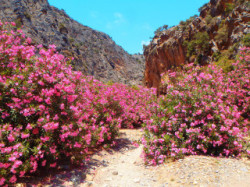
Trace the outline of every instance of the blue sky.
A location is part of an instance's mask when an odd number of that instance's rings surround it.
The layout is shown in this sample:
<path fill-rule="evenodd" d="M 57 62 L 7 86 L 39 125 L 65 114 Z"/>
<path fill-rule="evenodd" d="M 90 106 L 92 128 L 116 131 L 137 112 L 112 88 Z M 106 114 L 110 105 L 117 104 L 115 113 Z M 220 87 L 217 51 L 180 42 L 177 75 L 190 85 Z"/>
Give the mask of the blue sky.
<path fill-rule="evenodd" d="M 191 16 L 199 13 L 198 8 L 210 1 L 208 0 L 48 0 L 50 4 L 60 9 L 64 9 L 65 11 L 70 17 L 84 25 L 88 26 L 96 30 L 101 31 L 111 36 L 113 40 L 131 54 L 142 52 L 142 45 L 147 44 L 154 35 L 154 31 L 161 26 L 166 25 L 172 26 L 178 24 L 181 20 L 185 20 Z"/>

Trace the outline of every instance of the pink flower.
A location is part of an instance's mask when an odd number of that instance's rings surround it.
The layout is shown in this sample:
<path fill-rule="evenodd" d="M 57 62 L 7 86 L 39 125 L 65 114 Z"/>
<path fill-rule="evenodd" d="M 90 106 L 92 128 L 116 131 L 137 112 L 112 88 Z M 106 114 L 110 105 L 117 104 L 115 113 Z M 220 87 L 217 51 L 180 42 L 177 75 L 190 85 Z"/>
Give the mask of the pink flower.
<path fill-rule="evenodd" d="M 0 178 L 0 186 L 1 186 L 5 183 L 5 179 L 3 178 L 4 177 Z"/>
<path fill-rule="evenodd" d="M 25 171 L 21 171 L 19 177 L 24 177 L 24 176 L 26 172 Z"/>
<path fill-rule="evenodd" d="M 26 129 L 31 130 L 32 128 L 32 126 L 28 123 L 27 127 L 26 128 Z"/>
<path fill-rule="evenodd" d="M 214 118 L 213 117 L 211 114 L 208 114 L 207 116 L 207 120 L 208 118 L 209 120 Z"/>
<path fill-rule="evenodd" d="M 38 81 L 38 85 L 39 84 L 42 86 L 44 86 L 44 83 L 42 81 Z"/>
<path fill-rule="evenodd" d="M 30 135 L 31 134 L 26 134 L 22 133 L 21 136 L 22 139 L 28 138 Z"/>
<path fill-rule="evenodd" d="M 50 152 L 53 154 L 56 153 L 56 149 L 54 148 L 50 148 Z"/>
<path fill-rule="evenodd" d="M 51 169 L 52 168 L 55 168 L 57 164 L 56 162 L 52 164 L 50 164 Z"/>
<path fill-rule="evenodd" d="M 77 142 L 75 142 L 74 147 L 79 148 L 82 146 L 82 145 Z"/>
<path fill-rule="evenodd" d="M 26 41 L 28 44 L 31 44 L 32 40 L 31 38 L 27 38 Z"/>
<path fill-rule="evenodd" d="M 63 102 L 60 106 L 60 109 L 63 110 L 64 108 L 64 104 Z"/>
<path fill-rule="evenodd" d="M 237 127 L 233 127 L 232 131 L 233 129 L 233 135 L 237 135 L 240 131 L 241 130 Z"/>
<path fill-rule="evenodd" d="M 16 176 L 14 175 L 10 178 L 9 182 L 11 183 L 15 183 L 17 180 Z"/>
<path fill-rule="evenodd" d="M 39 132 L 38 128 L 34 128 L 36 129 L 33 129 L 32 133 L 35 135 L 39 133 Z"/>
<path fill-rule="evenodd" d="M 11 142 L 15 141 L 15 139 L 11 133 L 8 137 L 9 142 Z"/>
<path fill-rule="evenodd" d="M 51 139 L 47 136 L 45 137 L 41 137 L 41 140 L 44 142 L 49 141 Z"/>
<path fill-rule="evenodd" d="M 42 162 L 42 166 L 45 166 L 46 164 L 46 160 L 45 160 Z"/>
<path fill-rule="evenodd" d="M 11 167 L 16 168 L 17 168 L 21 165 L 22 165 L 23 162 L 19 160 L 17 160 L 13 163 L 15 164 Z"/>
<path fill-rule="evenodd" d="M 198 115 L 200 115 L 202 112 L 202 110 L 199 110 L 195 113 Z"/>

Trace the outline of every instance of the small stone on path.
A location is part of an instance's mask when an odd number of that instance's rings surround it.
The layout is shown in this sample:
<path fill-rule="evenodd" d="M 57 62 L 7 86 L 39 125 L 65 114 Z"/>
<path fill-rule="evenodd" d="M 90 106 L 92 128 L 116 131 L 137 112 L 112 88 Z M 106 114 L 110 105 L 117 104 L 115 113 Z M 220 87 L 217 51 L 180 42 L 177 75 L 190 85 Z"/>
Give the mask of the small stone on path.
<path fill-rule="evenodd" d="M 199 183 L 196 181 L 193 182 L 194 186 L 195 185 Z"/>
<path fill-rule="evenodd" d="M 112 178 L 108 178 L 106 179 L 104 180 L 106 181 L 112 181 Z"/>
<path fill-rule="evenodd" d="M 134 179 L 133 181 L 136 183 L 140 183 L 140 179 Z"/>
<path fill-rule="evenodd" d="M 92 175 L 88 175 L 87 173 L 86 177 L 86 181 L 92 181 L 94 177 Z"/>

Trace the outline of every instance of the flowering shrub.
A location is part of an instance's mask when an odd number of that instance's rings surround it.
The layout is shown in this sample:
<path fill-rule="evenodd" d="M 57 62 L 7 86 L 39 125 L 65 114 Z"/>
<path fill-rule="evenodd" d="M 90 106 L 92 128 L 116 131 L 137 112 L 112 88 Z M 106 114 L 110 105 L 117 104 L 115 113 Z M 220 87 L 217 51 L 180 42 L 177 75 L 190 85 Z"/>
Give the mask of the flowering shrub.
<path fill-rule="evenodd" d="M 44 49 L 41 45 L 37 46 L 31 45 L 31 39 L 26 37 L 21 30 L 16 30 L 14 23 L 10 24 L 8 23 L 4 24 L 0 22 L 0 153 L 0 186 L 9 183 L 15 183 L 18 177 L 22 177 L 27 174 L 36 172 L 39 167 L 56 167 L 57 161 L 66 156 L 76 163 L 81 163 L 80 161 L 85 158 L 89 149 L 102 145 L 114 144 L 114 139 L 118 134 L 119 127 L 127 127 L 132 128 L 139 125 L 152 114 L 146 110 L 154 103 L 153 91 L 148 89 L 139 89 L 131 88 L 125 85 L 115 84 L 111 86 L 106 85 L 90 77 L 83 76 L 81 72 L 73 71 L 69 64 L 70 60 L 57 53 L 53 44 L 48 49 Z"/>
<path fill-rule="evenodd" d="M 125 85 L 116 83 L 106 88 L 112 92 L 113 98 L 116 102 L 117 101 L 122 108 L 122 112 L 120 118 L 121 119 L 120 123 L 120 127 L 123 128 L 130 128 L 141 127 L 142 123 L 147 119 L 150 119 L 151 116 L 154 111 L 152 111 L 152 109 L 156 103 L 155 104 L 156 98 L 156 90 L 154 89 L 150 89 L 144 88 L 141 86 L 133 87 L 129 87 Z"/>
<path fill-rule="evenodd" d="M 14 23 L 0 23 L 0 170 L 0 186 L 16 182 L 18 178 L 37 171 L 41 167 L 49 168 L 56 167 L 60 158 L 67 158 L 76 163 L 82 164 L 90 149 L 100 146 L 108 146 L 114 144 L 114 139 L 119 133 L 119 128 L 132 128 L 139 127 L 144 123 L 145 136 L 141 139 L 145 147 L 145 155 L 148 163 L 155 164 L 163 162 L 166 157 L 172 157 L 177 158 L 185 154 L 234 155 L 240 155 L 243 150 L 244 137 L 249 130 L 248 122 L 249 110 L 249 48 L 242 49 L 240 59 L 234 64 L 232 72 L 225 73 L 219 68 L 213 65 L 206 67 L 196 67 L 192 64 L 185 66 L 185 71 L 179 72 L 168 71 L 170 81 L 167 85 L 167 95 L 159 98 L 159 104 L 155 100 L 156 90 L 139 87 L 131 87 L 117 83 L 110 85 L 106 85 L 90 77 L 84 76 L 81 72 L 73 71 L 70 65 L 70 59 L 66 59 L 63 55 L 56 53 L 55 46 L 51 45 L 48 49 L 44 49 L 42 45 L 36 46 L 31 45 L 31 39 L 26 37 L 21 30 L 16 30 Z"/>
<path fill-rule="evenodd" d="M 156 113 L 151 119 L 147 121 L 144 128 L 145 134 L 142 141 L 145 147 L 144 150 L 146 159 L 149 164 L 153 164 L 162 163 L 167 157 L 178 158 L 184 155 L 191 154 L 221 155 L 226 156 L 232 155 L 239 156 L 244 150 L 244 138 L 249 130 L 249 81 L 250 74 L 249 71 L 249 48 L 243 48 L 238 61 L 233 64 L 233 70 L 228 73 L 224 73 L 220 68 L 214 65 L 210 65 L 206 67 L 195 66 L 192 64 L 185 66 L 183 71 L 169 71 L 168 74 L 170 81 L 166 83 L 167 89 L 167 94 L 160 98 L 159 106 Z"/>

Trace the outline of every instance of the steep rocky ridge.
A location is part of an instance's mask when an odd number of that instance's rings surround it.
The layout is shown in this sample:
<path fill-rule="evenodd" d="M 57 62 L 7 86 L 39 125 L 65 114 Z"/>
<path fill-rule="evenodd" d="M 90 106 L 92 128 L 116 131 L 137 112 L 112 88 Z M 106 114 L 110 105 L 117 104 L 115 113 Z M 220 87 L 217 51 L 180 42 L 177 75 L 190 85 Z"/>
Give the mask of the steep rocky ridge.
<path fill-rule="evenodd" d="M 84 26 L 70 18 L 64 11 L 49 5 L 48 0 L 0 0 L 0 20 L 7 21 L 14 21 L 28 36 L 32 38 L 33 42 L 37 44 L 42 44 L 46 47 L 50 44 L 55 44 L 57 47 L 59 52 L 63 53 L 66 57 L 75 57 L 73 62 L 74 68 L 105 82 L 109 81 L 118 82 L 129 84 L 140 84 L 143 78 L 143 73 L 145 65 L 144 62 L 140 63 L 131 55 L 130 55 L 119 46 L 106 34 L 99 32 L 88 27 Z"/>
<path fill-rule="evenodd" d="M 154 37 L 149 45 L 144 49 L 144 55 L 146 60 L 145 77 L 145 82 L 146 86 L 159 88 L 161 80 L 160 74 L 173 67 L 179 66 L 184 63 L 195 62 L 202 65 L 221 59 L 223 55 L 227 55 L 228 60 L 233 58 L 242 44 L 243 38 L 249 43 L 249 36 L 250 30 L 249 23 L 250 19 L 249 8 L 249 1 L 245 0 L 209 0 L 211 1 L 199 9 L 200 13 L 200 16 L 194 16 L 185 21 L 181 21 L 179 25 L 168 29 L 164 26 L 157 30 Z"/>

